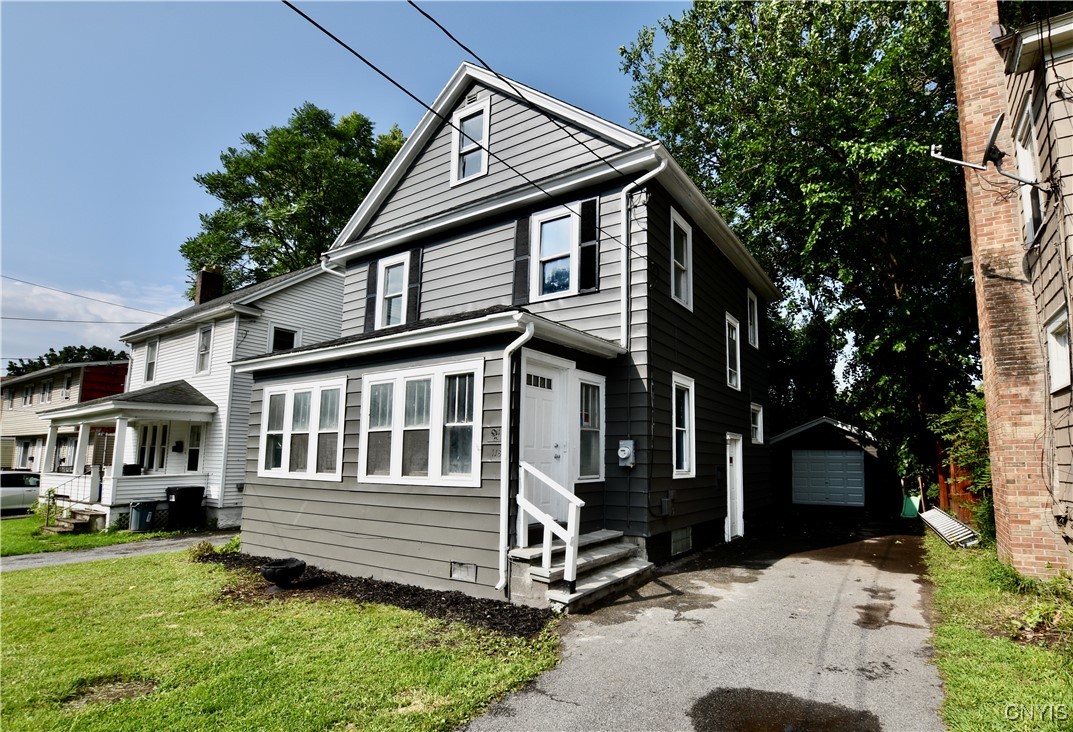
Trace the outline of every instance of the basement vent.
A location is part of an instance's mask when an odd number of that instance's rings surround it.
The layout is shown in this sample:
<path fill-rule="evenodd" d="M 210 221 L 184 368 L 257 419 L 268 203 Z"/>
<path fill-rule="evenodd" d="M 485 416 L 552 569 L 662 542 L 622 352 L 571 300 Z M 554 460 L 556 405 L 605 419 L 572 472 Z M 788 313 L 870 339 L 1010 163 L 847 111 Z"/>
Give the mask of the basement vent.
<path fill-rule="evenodd" d="M 466 563 L 451 562 L 450 573 L 451 579 L 474 583 L 476 582 L 477 568 L 476 564 Z"/>
<path fill-rule="evenodd" d="M 692 549 L 692 527 L 684 527 L 686 528 L 674 529 L 671 533 L 671 555 L 673 556 L 687 552 Z"/>

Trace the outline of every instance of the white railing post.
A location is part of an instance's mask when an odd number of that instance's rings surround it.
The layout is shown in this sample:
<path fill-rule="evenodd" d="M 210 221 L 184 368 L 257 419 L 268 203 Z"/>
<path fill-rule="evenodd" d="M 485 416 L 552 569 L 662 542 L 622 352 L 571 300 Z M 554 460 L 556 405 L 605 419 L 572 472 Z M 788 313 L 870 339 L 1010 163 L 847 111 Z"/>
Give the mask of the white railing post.
<path fill-rule="evenodd" d="M 568 537 L 566 541 L 566 551 L 565 558 L 564 579 L 567 583 L 569 590 L 572 594 L 575 590 L 579 536 L 580 514 L 581 507 L 575 503 L 570 503 L 568 509 Z"/>
<path fill-rule="evenodd" d="M 517 498 L 519 509 L 519 543 L 522 547 L 526 546 L 526 536 L 528 527 L 524 517 L 526 513 L 530 514 L 544 526 L 542 553 L 542 567 L 550 570 L 553 538 L 556 534 L 564 541 L 566 552 L 564 560 L 564 578 L 572 594 L 575 590 L 580 527 L 580 509 L 585 505 L 583 501 L 536 468 L 528 463 L 519 461 L 519 490 Z M 525 491 L 526 473 L 565 499 L 568 506 L 567 526 L 564 530 L 552 516 L 539 509 L 534 501 L 530 500 Z"/>

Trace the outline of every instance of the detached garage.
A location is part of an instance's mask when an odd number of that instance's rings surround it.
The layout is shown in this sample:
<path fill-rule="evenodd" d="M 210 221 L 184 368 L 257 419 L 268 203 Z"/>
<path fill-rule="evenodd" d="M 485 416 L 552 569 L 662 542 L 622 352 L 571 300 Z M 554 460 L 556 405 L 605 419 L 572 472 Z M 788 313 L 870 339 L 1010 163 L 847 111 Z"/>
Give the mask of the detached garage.
<path fill-rule="evenodd" d="M 900 492 L 897 481 L 889 471 L 883 469 L 873 438 L 863 430 L 826 417 L 822 417 L 779 434 L 770 439 L 777 483 L 783 487 L 783 500 L 794 505 L 860 508 L 900 508 Z M 893 490 L 887 501 L 883 499 L 886 489 Z"/>

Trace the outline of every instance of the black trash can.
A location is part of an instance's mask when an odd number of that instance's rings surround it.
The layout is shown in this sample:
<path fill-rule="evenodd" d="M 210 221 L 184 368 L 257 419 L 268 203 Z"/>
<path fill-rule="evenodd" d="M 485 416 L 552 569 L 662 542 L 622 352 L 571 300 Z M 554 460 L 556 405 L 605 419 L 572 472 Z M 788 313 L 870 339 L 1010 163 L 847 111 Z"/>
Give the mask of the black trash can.
<path fill-rule="evenodd" d="M 192 487 L 168 487 L 166 491 L 168 506 L 168 530 L 180 530 L 200 527 L 205 525 L 204 511 L 202 504 L 204 496 L 204 488 L 197 486 Z"/>
<path fill-rule="evenodd" d="M 156 502 L 132 502 L 130 506 L 130 512 L 129 529 L 134 532 L 139 532 L 148 531 L 152 529 L 156 505 Z"/>

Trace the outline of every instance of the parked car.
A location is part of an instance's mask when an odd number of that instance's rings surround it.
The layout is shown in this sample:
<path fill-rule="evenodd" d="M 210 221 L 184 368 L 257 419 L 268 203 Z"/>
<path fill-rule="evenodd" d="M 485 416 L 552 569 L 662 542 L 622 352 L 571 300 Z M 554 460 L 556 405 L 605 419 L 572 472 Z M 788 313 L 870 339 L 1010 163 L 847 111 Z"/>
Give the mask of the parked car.
<path fill-rule="evenodd" d="M 21 471 L 0 471 L 0 509 L 4 510 L 27 509 L 31 508 L 38 499 L 40 482 L 40 473 Z"/>

